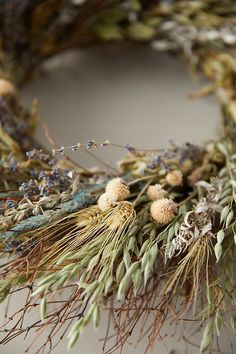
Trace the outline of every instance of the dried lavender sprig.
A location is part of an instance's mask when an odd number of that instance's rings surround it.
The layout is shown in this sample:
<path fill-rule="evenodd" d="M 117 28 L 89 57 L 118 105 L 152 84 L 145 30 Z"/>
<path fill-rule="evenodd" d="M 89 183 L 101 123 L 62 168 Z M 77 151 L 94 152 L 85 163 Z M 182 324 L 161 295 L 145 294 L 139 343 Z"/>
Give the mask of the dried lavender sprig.
<path fill-rule="evenodd" d="M 104 142 L 100 142 L 93 140 L 88 140 L 88 142 L 86 143 L 81 143 L 79 142 L 73 145 L 67 146 L 61 146 L 60 148 L 56 149 L 52 149 L 52 153 L 54 157 L 55 155 L 60 154 L 64 154 L 66 149 L 67 150 L 76 151 L 80 149 L 84 149 L 88 150 L 92 148 L 95 148 L 109 146 L 116 147 L 124 149 L 129 152 L 133 153 L 138 152 L 160 152 L 165 150 L 163 149 L 158 148 L 152 149 L 143 149 L 137 148 L 128 143 L 124 145 L 113 143 L 112 143 L 108 140 L 102 141 Z"/>

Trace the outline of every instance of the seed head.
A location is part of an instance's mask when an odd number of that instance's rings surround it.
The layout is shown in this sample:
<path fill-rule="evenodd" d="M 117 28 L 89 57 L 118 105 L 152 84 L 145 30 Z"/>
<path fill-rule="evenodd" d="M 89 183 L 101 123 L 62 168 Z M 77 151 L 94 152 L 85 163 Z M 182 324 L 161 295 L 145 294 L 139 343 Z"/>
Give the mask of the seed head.
<path fill-rule="evenodd" d="M 151 205 L 151 206 L 150 210 L 152 218 L 159 223 L 164 225 L 169 223 L 174 219 L 177 208 L 176 204 L 171 200 L 166 198 L 165 198 L 154 201 Z"/>
<path fill-rule="evenodd" d="M 126 199 L 130 194 L 130 191 L 128 186 L 124 180 L 118 177 L 117 177 L 108 182 L 106 188 L 106 193 L 109 194 L 111 200 L 116 201 L 122 201 Z"/>
<path fill-rule="evenodd" d="M 101 211 L 105 211 L 113 207 L 115 204 L 114 199 L 113 201 L 108 193 L 104 193 L 99 197 L 98 202 L 98 206 Z"/>
<path fill-rule="evenodd" d="M 182 174 L 180 170 L 173 170 L 175 171 L 170 171 L 166 176 L 166 180 L 168 184 L 174 187 L 175 186 L 180 186 L 182 184 L 182 180 L 183 178 Z"/>
<path fill-rule="evenodd" d="M 16 94 L 16 90 L 13 84 L 9 81 L 5 79 L 0 79 L 0 96 L 14 96 Z"/>
<path fill-rule="evenodd" d="M 164 198 L 167 194 L 167 192 L 163 189 L 161 184 L 156 184 L 154 185 L 150 185 L 147 190 L 147 194 L 149 198 L 153 201 Z"/>

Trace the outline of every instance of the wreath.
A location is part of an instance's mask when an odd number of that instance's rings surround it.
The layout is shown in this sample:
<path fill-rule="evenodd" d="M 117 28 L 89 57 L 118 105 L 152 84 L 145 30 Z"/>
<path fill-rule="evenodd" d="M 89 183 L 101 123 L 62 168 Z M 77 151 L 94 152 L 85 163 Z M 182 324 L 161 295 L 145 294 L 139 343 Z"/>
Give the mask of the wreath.
<path fill-rule="evenodd" d="M 123 348 L 141 322 L 140 338 L 148 338 L 147 350 L 151 348 L 158 337 L 164 324 L 172 319 L 178 326 L 187 316 L 202 333 L 200 353 L 211 351 L 215 337 L 220 336 L 222 324 L 229 320 L 234 331 L 236 327 L 235 305 L 236 301 L 233 274 L 236 245 L 236 71 L 236 8 L 232 0 L 164 1 L 124 0 L 29 0 L 16 1 L 2 0 L 0 4 L 0 208 L 0 251 L 2 255 L 0 274 L 0 297 L 2 301 L 21 291 L 26 292 L 25 304 L 1 326 L 1 345 L 5 344 L 20 335 L 25 336 L 34 329 L 40 333 L 51 328 L 43 343 L 35 353 L 51 352 L 58 340 L 68 332 L 68 347 L 72 348 L 89 322 L 99 326 L 100 310 L 104 307 L 108 310 L 109 318 L 103 349 L 107 354 Z M 17 90 L 32 77 L 45 60 L 68 49 L 113 41 L 125 40 L 150 45 L 154 50 L 165 51 L 184 57 L 187 66 L 196 74 L 204 74 L 209 82 L 196 96 L 216 93 L 222 114 L 219 136 L 202 146 L 187 143 L 180 146 L 173 144 L 167 149 L 141 150 L 129 145 L 119 146 L 128 152 L 119 165 L 119 176 L 112 171 L 89 170 L 75 164 L 67 155 L 67 150 L 85 150 L 115 145 L 108 141 L 98 142 L 93 140 L 47 151 L 35 140 L 34 131 L 37 121 L 37 105 L 34 101 L 30 112 L 21 106 Z M 40 318 L 29 327 L 24 324 L 32 307 L 39 308 Z"/>

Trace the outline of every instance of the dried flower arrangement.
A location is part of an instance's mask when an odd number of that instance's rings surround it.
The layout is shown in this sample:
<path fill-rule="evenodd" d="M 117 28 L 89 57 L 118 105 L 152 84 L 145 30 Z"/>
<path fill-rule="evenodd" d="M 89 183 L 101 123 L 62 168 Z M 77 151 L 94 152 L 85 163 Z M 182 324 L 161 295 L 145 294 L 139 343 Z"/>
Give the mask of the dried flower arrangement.
<path fill-rule="evenodd" d="M 66 0 L 13 1 L 6 0 L 0 2 L 0 172 L 0 250 L 2 257 L 0 276 L 0 298 L 2 302 L 14 293 L 27 290 L 25 305 L 2 326 L 0 344 L 6 344 L 19 335 L 26 335 L 35 328 L 39 333 L 50 327 L 49 335 L 36 353 L 43 353 L 46 347 L 49 352 L 53 349 L 53 341 L 61 330 L 60 339 L 69 331 L 69 348 L 76 344 L 81 332 L 91 320 L 96 328 L 99 324 L 100 309 L 105 305 L 109 310 L 109 323 L 104 342 L 104 352 L 110 353 L 123 346 L 132 334 L 138 322 L 142 322 L 140 337 L 148 336 L 148 349 L 152 347 L 165 322 L 171 317 L 178 323 L 191 308 L 191 317 L 203 332 L 199 353 L 207 353 L 211 348 L 215 334 L 219 337 L 225 316 L 229 314 L 232 327 L 236 329 L 235 290 L 233 271 L 236 247 L 236 149 L 235 145 L 236 131 L 236 8 L 232 0 L 162 1 L 127 0 L 123 1 L 89 0 Z M 182 53 L 193 71 L 203 73 L 211 82 L 194 96 L 200 96 L 216 92 L 222 112 L 222 123 L 219 137 L 201 147 L 189 143 L 179 146 L 172 144 L 168 150 L 140 150 L 128 145 L 122 147 L 129 152 L 119 165 L 120 175 L 100 171 L 94 172 L 73 164 L 66 155 L 66 149 L 76 150 L 113 145 L 108 141 L 102 142 L 90 141 L 56 149 L 49 153 L 35 140 L 33 133 L 37 120 L 37 105 L 34 101 L 30 113 L 20 105 L 17 90 L 35 71 L 44 60 L 69 48 L 109 41 L 126 40 L 149 43 L 155 50 Z M 32 307 L 39 307 L 41 318 L 29 327 L 24 327 L 24 320 Z M 67 297 L 62 300 L 58 296 L 64 289 Z M 145 327 L 149 316 L 153 323 Z"/>

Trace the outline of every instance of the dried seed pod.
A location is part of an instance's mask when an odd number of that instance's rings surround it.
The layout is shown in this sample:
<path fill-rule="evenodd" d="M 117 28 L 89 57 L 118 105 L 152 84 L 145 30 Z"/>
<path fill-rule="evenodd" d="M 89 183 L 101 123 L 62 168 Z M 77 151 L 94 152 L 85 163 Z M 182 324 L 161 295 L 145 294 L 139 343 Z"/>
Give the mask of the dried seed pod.
<path fill-rule="evenodd" d="M 130 191 L 128 186 L 124 180 L 118 177 L 117 177 L 108 182 L 106 188 L 106 193 L 110 195 L 111 200 L 118 201 L 122 201 L 126 199 L 130 194 Z"/>
<path fill-rule="evenodd" d="M 147 194 L 149 198 L 153 201 L 164 198 L 167 194 L 167 193 L 168 192 L 163 189 L 161 184 L 156 184 L 154 185 L 150 185 L 147 190 Z"/>
<path fill-rule="evenodd" d="M 172 200 L 165 198 L 154 201 L 151 205 L 150 209 L 151 215 L 154 220 L 161 224 L 167 224 L 171 222 L 174 218 L 177 210 L 176 202 L 175 204 Z"/>
<path fill-rule="evenodd" d="M 16 94 L 16 90 L 14 85 L 9 81 L 5 79 L 0 79 L 0 96 L 14 96 Z"/>
<path fill-rule="evenodd" d="M 105 211 L 113 207 L 115 204 L 114 200 L 112 200 L 110 194 L 106 193 L 103 193 L 99 198 L 97 203 L 99 208 L 101 211 Z"/>
<path fill-rule="evenodd" d="M 169 185 L 174 186 L 180 186 L 182 183 L 183 175 L 182 177 L 182 172 L 179 170 L 173 170 L 175 171 L 170 171 L 166 176 L 166 180 Z"/>

